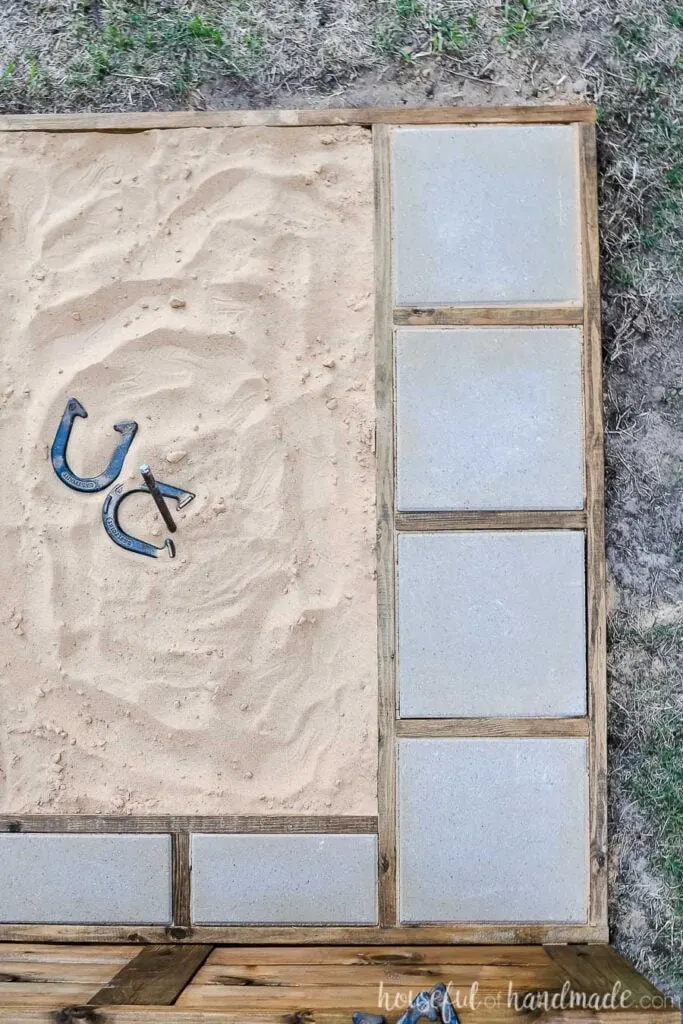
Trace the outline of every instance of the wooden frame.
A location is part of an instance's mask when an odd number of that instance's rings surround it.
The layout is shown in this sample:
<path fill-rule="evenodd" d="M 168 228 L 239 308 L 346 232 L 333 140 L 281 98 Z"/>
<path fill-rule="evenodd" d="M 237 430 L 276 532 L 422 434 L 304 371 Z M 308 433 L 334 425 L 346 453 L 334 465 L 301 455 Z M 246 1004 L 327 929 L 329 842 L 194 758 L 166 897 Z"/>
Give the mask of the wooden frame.
<path fill-rule="evenodd" d="M 614 1018 L 622 1024 L 680 1024 L 680 1013 L 674 1000 L 663 995 L 614 950 L 607 945 L 481 946 L 326 946 L 312 947 L 290 946 L 150 945 L 145 947 L 13 945 L 0 943 L 0 1021 L 10 1024 L 49 1024 L 85 1021 L 89 1024 L 150 1024 L 166 1020 L 180 1024 L 242 1024 L 245 1018 L 258 1024 L 288 1024 L 304 1020 L 310 1024 L 348 1024 L 353 1010 L 382 1012 L 394 1022 L 417 993 L 438 981 L 447 986 L 453 1002 L 461 1011 L 473 995 L 475 1009 L 467 1010 L 468 1019 L 484 1024 L 500 1024 L 513 1018 L 552 1020 L 554 1024 L 606 1024 Z M 516 1009 L 508 1009 L 509 992 L 513 992 Z"/>
<path fill-rule="evenodd" d="M 378 590 L 378 817 L 242 816 L 188 816 L 0 815 L 0 832 L 55 832 L 164 833 L 172 836 L 173 922 L 167 926 L 0 925 L 0 939 L 133 942 L 333 943 L 519 943 L 605 941 L 607 936 L 606 828 L 607 810 L 606 777 L 605 582 L 603 452 L 597 202 L 594 108 L 586 106 L 510 107 L 373 110 L 267 110 L 118 114 L 0 116 L 0 131 L 91 132 L 137 132 L 152 129 L 357 125 L 372 128 L 375 176 L 377 522 Z M 589 741 L 590 917 L 583 925 L 521 923 L 400 926 L 397 917 L 396 813 L 396 739 L 403 736 L 587 736 Z M 585 531 L 587 549 L 587 637 L 588 717 L 559 719 L 398 719 L 396 709 L 395 541 L 397 533 L 464 529 L 568 529 Z M 582 325 L 586 487 L 584 509 L 575 512 L 397 513 L 394 501 L 394 391 L 393 336 L 397 326 L 483 326 Z M 392 288 L 390 126 L 485 123 L 569 124 L 577 133 L 580 192 L 583 297 L 580 303 L 567 305 L 395 307 Z M 378 833 L 379 927 L 192 926 L 190 918 L 190 835 L 194 832 Z"/>
<path fill-rule="evenodd" d="M 587 716 L 576 718 L 458 718 L 402 719 L 397 714 L 393 725 L 384 724 L 386 735 L 423 738 L 495 736 L 502 737 L 587 737 L 589 750 L 589 881 L 588 918 L 584 926 L 551 926 L 566 936 L 560 941 L 571 942 L 570 933 L 580 933 L 584 941 L 608 940 L 606 861 L 606 658 L 603 447 L 597 180 L 595 129 L 589 119 L 577 118 L 574 123 L 579 187 L 580 245 L 582 301 L 570 305 L 478 306 L 437 307 L 394 306 L 391 286 L 387 297 L 381 290 L 391 275 L 391 218 L 378 214 L 378 227 L 386 236 L 376 240 L 376 250 L 384 268 L 377 275 L 379 309 L 391 302 L 391 333 L 400 327 L 487 326 L 582 326 L 582 382 L 584 426 L 584 508 L 578 511 L 476 512 L 394 512 L 395 532 L 434 532 L 472 530 L 578 530 L 586 536 Z M 380 677 L 381 703 L 397 708 L 394 660 Z M 377 556 L 392 559 L 392 565 L 380 565 L 380 577 L 393 580 L 395 555 L 392 544 L 384 543 Z M 393 491 L 395 484 L 395 427 L 392 423 L 391 452 L 378 448 L 378 457 L 390 459 Z M 378 211 L 390 206 L 391 184 L 383 170 Z M 396 650 L 394 617 L 380 618 L 380 627 L 391 631 L 391 637 L 384 640 L 387 649 Z M 373 128 L 377 146 L 388 149 L 391 128 L 385 125 Z M 493 941 L 506 941 L 507 925 L 491 925 L 487 930 Z M 378 341 L 378 352 L 384 357 L 387 343 Z M 393 765 L 386 779 L 395 785 Z M 377 323 L 378 336 L 390 326 Z M 459 935 L 464 926 L 458 925 L 453 928 Z M 473 925 L 468 941 L 475 941 Z"/>
<path fill-rule="evenodd" d="M 0 131 L 39 131 L 58 132 L 107 131 L 128 132 L 154 129 L 323 126 L 344 125 L 368 126 L 384 124 L 542 123 L 594 123 L 595 108 L 588 105 L 524 105 L 522 106 L 400 108 L 282 109 L 228 110 L 127 113 L 103 113 L 12 115 L 0 115 Z"/>

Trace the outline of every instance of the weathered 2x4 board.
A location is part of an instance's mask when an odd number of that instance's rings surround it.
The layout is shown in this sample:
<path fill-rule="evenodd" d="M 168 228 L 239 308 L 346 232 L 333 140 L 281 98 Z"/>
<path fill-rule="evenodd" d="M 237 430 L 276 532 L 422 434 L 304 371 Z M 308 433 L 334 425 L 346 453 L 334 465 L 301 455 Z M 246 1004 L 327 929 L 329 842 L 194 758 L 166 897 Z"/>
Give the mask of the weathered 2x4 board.
<path fill-rule="evenodd" d="M 17 545 L 5 571 L 0 887 L 0 937 L 211 942 L 568 942 L 606 939 L 605 660 L 601 371 L 594 113 L 589 107 L 267 112 L 4 119 L 0 176 L 5 334 L 2 391 L 3 459 L 14 480 L 0 518 Z M 180 518 L 176 560 L 146 559 L 115 547 L 100 526 L 102 495 L 76 496 L 62 486 L 45 455 L 66 400 L 73 393 L 90 411 L 72 438 L 76 470 L 106 464 L 115 420 L 135 418 L 140 425 L 122 481 L 132 487 L 140 461 L 198 496 Z M 125 523 L 157 545 L 163 533 L 150 505 L 140 500 Z"/>

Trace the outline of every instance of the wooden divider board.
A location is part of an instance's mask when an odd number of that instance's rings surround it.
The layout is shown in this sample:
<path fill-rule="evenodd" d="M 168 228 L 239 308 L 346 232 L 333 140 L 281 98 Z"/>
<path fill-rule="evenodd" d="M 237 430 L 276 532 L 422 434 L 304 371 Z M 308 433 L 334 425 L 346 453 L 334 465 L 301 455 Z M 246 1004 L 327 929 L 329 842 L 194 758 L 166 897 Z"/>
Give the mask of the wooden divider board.
<path fill-rule="evenodd" d="M 54 115 L 0 118 L 1 131 L 140 131 L 156 128 L 357 124 L 372 127 L 375 158 L 376 339 L 379 718 L 378 818 L 140 816 L 136 817 L 10 815 L 0 816 L 0 833 L 165 833 L 171 836 L 172 920 L 168 925 L 54 925 L 0 924 L 0 937 L 7 940 L 42 939 L 76 941 L 283 943 L 520 943 L 605 941 L 607 935 L 606 841 L 606 727 L 603 455 L 596 156 L 592 107 L 523 107 L 519 108 L 450 108 L 425 110 L 239 111 L 129 115 Z M 528 717 L 401 719 L 397 715 L 396 666 L 396 541 L 398 534 L 494 530 L 550 531 L 563 529 L 585 531 L 586 545 L 588 715 L 577 718 Z M 589 912 L 586 922 L 472 922 L 402 925 L 398 913 L 396 751 L 399 738 L 588 737 L 589 754 Z M 560 511 L 482 511 L 398 512 L 395 503 L 394 332 L 398 326 L 497 326 L 581 326 L 585 465 L 584 509 Z M 391 134 L 399 125 L 473 125 L 484 124 L 565 124 L 576 133 L 580 166 L 581 252 L 582 295 L 580 303 L 511 305 L 397 306 L 393 295 L 391 217 Z M 196 926 L 191 921 L 190 835 L 194 833 L 378 833 L 378 926 Z"/>

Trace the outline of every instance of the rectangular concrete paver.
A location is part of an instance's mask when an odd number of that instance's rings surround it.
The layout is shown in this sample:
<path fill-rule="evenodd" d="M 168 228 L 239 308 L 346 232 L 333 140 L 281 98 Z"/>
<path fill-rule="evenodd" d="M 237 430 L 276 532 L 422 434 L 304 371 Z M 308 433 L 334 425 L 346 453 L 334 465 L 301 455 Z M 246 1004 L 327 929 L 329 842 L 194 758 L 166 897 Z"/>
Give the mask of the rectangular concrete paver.
<path fill-rule="evenodd" d="M 475 531 L 471 532 L 398 535 L 398 681 L 401 717 L 569 716 L 586 714 L 586 661 L 584 535 L 578 531 Z"/>
<path fill-rule="evenodd" d="M 576 130 L 571 125 L 499 126 L 401 128 L 392 132 L 392 180 L 395 298 L 399 305 L 566 303 L 580 299 L 579 252 L 578 154 Z"/>
<path fill-rule="evenodd" d="M 399 741 L 399 886 L 401 922 L 585 922 L 587 914 L 588 858 L 587 827 L 587 742 L 582 739 L 405 739 Z"/>
<path fill-rule="evenodd" d="M 197 834 L 192 837 L 192 887 L 193 919 L 194 923 L 265 924 L 374 924 L 377 920 L 377 844 L 375 835 L 297 834 L 293 835 Z"/>
<path fill-rule="evenodd" d="M 503 328 L 405 329 L 396 331 L 397 505 L 402 511 L 477 510 L 565 510 L 582 508 L 584 494 L 580 331 L 574 328 Z"/>
<path fill-rule="evenodd" d="M 6 834 L 0 835 L 0 921 L 16 923 L 131 924 L 167 924 L 171 918 L 171 842 L 168 835 Z"/>

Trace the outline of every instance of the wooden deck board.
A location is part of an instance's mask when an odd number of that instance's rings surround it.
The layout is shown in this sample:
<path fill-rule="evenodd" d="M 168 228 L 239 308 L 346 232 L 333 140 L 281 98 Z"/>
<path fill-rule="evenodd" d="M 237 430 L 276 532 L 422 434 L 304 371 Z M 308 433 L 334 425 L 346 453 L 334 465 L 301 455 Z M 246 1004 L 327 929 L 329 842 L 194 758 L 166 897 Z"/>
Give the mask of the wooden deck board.
<path fill-rule="evenodd" d="M 76 1020 L 94 1024 L 246 1024 L 349 1024 L 353 1010 L 381 1013 L 393 1024 L 412 997 L 440 981 L 448 984 L 463 1024 L 508 1024 L 529 1018 L 551 1024 L 673 1024 L 681 1019 L 676 1007 L 666 1006 L 658 991 L 613 950 L 603 945 L 541 946 L 245 947 L 221 947 L 211 950 L 188 944 L 145 948 L 133 959 L 130 947 L 36 946 L 0 944 L 0 960 L 4 966 L 15 964 L 27 977 L 42 970 L 62 981 L 32 981 L 0 982 L 0 1024 L 75 1024 Z M 508 986 L 522 999 L 526 994 L 546 991 L 559 994 L 565 982 L 576 992 L 610 994 L 616 980 L 647 1006 L 632 1006 L 620 1011 L 585 1009 L 552 1011 L 528 1016 L 509 1005 Z M 103 990 L 96 984 L 73 983 L 74 978 L 88 976 L 108 972 L 112 980 Z M 472 985 L 476 984 L 476 1010 L 470 1006 Z M 98 999 L 94 989 L 115 996 Z M 81 1007 L 71 1016 L 68 1007 Z"/>
<path fill-rule="evenodd" d="M 391 967 L 411 965 L 470 964 L 475 965 L 482 964 L 507 967 L 545 966 L 551 958 L 541 945 L 461 946 L 333 946 L 233 947 L 219 946 L 214 949 L 207 961 L 207 966 L 222 965 L 308 965 L 387 966 Z"/>
<path fill-rule="evenodd" d="M 211 947 L 204 945 L 157 945 L 146 947 L 89 1000 L 90 1005 L 101 1006 L 128 1004 L 150 1004 L 171 1005 L 195 975 L 211 951 Z"/>

